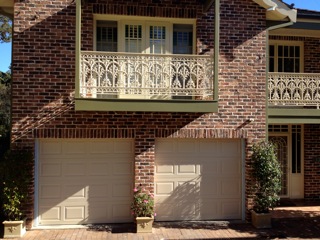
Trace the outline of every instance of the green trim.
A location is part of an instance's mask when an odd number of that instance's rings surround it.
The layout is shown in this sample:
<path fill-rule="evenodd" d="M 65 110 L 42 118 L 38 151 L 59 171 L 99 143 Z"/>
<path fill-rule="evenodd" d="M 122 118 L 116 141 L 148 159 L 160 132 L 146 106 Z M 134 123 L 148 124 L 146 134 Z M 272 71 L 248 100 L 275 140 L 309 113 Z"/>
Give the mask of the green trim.
<path fill-rule="evenodd" d="M 214 102 L 215 100 L 218 104 L 219 85 L 219 63 L 220 43 L 220 0 L 216 0 L 215 3 L 215 29 L 214 52 Z"/>
<path fill-rule="evenodd" d="M 75 70 L 75 96 L 76 98 L 80 96 L 80 62 L 81 44 L 81 0 L 76 0 L 76 50 L 76 60 L 75 65 L 76 63 Z"/>
<path fill-rule="evenodd" d="M 319 23 L 311 22 L 297 22 L 295 23 L 294 23 L 290 26 L 289 26 L 285 28 L 294 29 L 313 30 L 320 30 L 320 25 Z M 276 21 L 267 21 L 267 26 L 272 26 L 283 23 L 284 22 Z"/>
<path fill-rule="evenodd" d="M 154 100 L 147 100 L 125 99 L 106 100 L 94 99 L 75 99 L 75 110 L 78 111 L 133 111 L 156 112 L 201 112 L 205 113 L 216 112 L 218 111 L 218 106 L 217 102 L 213 101 L 186 101 L 164 100 L 160 101 Z"/>
<path fill-rule="evenodd" d="M 312 124 L 319 124 L 320 122 L 320 110 L 318 109 L 298 109 L 300 108 L 293 109 L 273 108 L 269 108 L 268 111 L 268 124 L 305 124 L 309 123 Z"/>

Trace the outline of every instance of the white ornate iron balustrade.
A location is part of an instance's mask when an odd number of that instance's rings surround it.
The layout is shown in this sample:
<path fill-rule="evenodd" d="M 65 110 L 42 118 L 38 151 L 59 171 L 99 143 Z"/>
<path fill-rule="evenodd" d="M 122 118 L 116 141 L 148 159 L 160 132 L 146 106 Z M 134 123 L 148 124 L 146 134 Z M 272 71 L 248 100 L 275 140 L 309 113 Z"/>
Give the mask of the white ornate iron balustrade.
<path fill-rule="evenodd" d="M 124 98 L 147 99 L 180 99 L 209 100 L 213 100 L 213 60 L 212 56 L 206 55 L 171 55 L 141 54 L 106 52 L 82 52 L 81 57 L 80 90 L 80 97 L 87 98 Z"/>
<path fill-rule="evenodd" d="M 288 106 L 316 106 L 318 109 L 320 105 L 320 74 L 308 73 L 269 73 L 269 79 L 268 83 L 269 93 L 269 106 L 277 106 L 281 105 Z"/>

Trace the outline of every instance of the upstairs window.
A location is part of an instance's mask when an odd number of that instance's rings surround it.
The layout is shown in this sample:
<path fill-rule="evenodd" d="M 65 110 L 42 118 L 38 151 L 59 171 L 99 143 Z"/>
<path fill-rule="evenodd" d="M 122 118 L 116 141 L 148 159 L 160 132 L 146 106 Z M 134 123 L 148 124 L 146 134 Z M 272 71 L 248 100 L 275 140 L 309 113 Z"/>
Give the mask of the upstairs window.
<path fill-rule="evenodd" d="M 292 42 L 287 41 L 283 42 L 275 42 L 271 41 L 269 47 L 269 72 L 279 72 L 298 73 L 303 71 L 303 42 L 296 42 L 292 41 Z"/>
<path fill-rule="evenodd" d="M 118 20 L 97 20 L 96 23 L 95 48 L 97 51 L 118 52 L 144 53 L 157 54 L 193 54 L 195 51 L 195 39 L 194 32 L 195 20 L 167 19 L 160 21 L 145 20 L 145 18 L 140 19 L 139 17 L 135 17 L 131 20 L 117 16 L 114 17 Z"/>

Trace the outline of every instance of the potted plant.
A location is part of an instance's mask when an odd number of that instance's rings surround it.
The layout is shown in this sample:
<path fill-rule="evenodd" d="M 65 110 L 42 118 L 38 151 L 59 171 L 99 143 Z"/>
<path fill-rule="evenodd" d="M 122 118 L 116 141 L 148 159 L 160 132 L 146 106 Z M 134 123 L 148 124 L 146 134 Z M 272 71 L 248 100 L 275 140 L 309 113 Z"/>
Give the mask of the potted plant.
<path fill-rule="evenodd" d="M 23 210 L 23 206 L 27 200 L 28 196 L 28 187 L 31 182 L 32 178 L 32 165 L 33 155 L 29 152 L 19 151 L 17 152 L 8 152 L 4 157 L 1 162 L 0 166 L 1 176 L 1 197 L 0 197 L 2 212 L 0 217 L 6 221 L 3 221 L 4 229 L 4 238 L 16 238 L 21 237 L 25 234 L 26 230 L 26 217 Z"/>
<path fill-rule="evenodd" d="M 154 220 L 154 216 L 156 215 L 154 212 L 154 198 L 153 194 L 148 193 L 143 189 L 142 188 L 141 184 L 136 188 L 134 188 L 133 199 L 131 206 L 132 215 L 135 217 L 136 227 L 137 233 L 148 233 L 152 232 L 152 225 Z"/>
<path fill-rule="evenodd" d="M 254 190 L 255 194 L 253 200 L 252 223 L 257 228 L 271 228 L 271 216 L 270 209 L 274 208 L 280 199 L 279 195 L 281 188 L 281 167 L 276 154 L 276 148 L 274 144 L 266 141 L 262 141 L 253 145 L 252 162 L 252 174 L 254 186 Z"/>

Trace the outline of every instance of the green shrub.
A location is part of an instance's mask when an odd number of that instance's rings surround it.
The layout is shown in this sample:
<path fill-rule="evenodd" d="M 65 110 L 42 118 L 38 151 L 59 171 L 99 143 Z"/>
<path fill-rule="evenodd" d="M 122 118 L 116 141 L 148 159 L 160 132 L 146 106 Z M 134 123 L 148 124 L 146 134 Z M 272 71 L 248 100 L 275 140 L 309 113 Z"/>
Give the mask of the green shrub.
<path fill-rule="evenodd" d="M 24 151 L 18 151 L 12 152 L 10 151 L 5 154 L 4 158 L 0 161 L 1 183 L 0 181 L 1 189 L 1 194 L 0 198 L 2 211 L 1 214 L 2 214 L 1 218 L 8 220 L 21 220 L 24 216 L 23 206 L 28 196 L 29 191 L 29 187 L 32 182 L 33 156 L 32 152 Z"/>
<path fill-rule="evenodd" d="M 275 145 L 272 143 L 264 141 L 253 145 L 252 163 L 255 195 L 253 201 L 254 199 L 254 205 L 253 207 L 254 211 L 261 213 L 265 213 L 269 212 L 269 209 L 275 207 L 280 199 L 278 194 L 280 193 L 281 189 L 281 174 L 282 176 L 281 167 L 279 161 L 277 160 L 276 149 Z"/>

